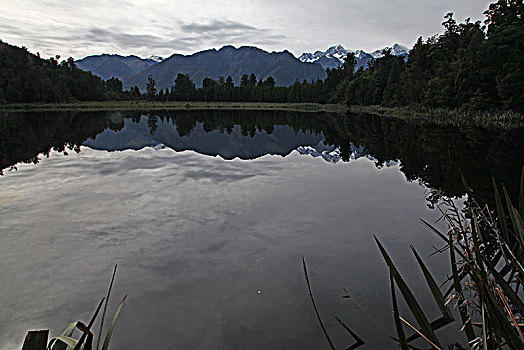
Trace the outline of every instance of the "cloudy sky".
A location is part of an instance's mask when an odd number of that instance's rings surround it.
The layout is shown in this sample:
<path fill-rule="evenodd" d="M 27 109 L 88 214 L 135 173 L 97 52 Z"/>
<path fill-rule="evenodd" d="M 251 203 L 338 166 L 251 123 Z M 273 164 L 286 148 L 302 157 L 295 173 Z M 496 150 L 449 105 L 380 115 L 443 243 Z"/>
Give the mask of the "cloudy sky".
<path fill-rule="evenodd" d="M 468 17 L 484 20 L 483 12 L 493 0 L 312 0 L 81 0 L 1 0 L 0 5 L 0 39 L 11 44 L 28 47 L 31 52 L 47 57 L 58 54 L 64 58 L 71 56 L 77 59 L 88 55 L 105 53 L 132 54 L 144 57 L 154 54 L 166 57 L 174 53 L 188 54 L 210 48 L 219 48 L 226 44 L 239 45 L 254 45 L 269 51 L 289 50 L 295 55 L 327 48 L 338 43 L 349 49 L 362 49 L 370 51 L 397 43 L 411 47 L 419 36 L 427 37 L 441 32 L 442 17 L 448 12 L 454 12 L 457 20 L 461 21 Z"/>

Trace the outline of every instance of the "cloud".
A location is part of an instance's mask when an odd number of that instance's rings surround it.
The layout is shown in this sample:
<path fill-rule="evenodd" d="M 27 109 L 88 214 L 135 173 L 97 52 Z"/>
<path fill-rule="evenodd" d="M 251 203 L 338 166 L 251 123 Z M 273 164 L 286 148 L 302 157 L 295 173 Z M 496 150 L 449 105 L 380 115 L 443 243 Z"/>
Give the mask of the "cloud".
<path fill-rule="evenodd" d="M 12 25 L 5 23 L 9 21 L 2 17 L 0 17 L 0 32 L 2 33 L 6 33 L 10 34 L 19 35 L 23 33 L 23 32 L 19 27 Z"/>
<path fill-rule="evenodd" d="M 421 0 L 416 2 L 408 0 L 362 0 L 358 1 L 332 0 L 328 3 L 309 0 L 193 0 L 189 2 L 181 0 L 119 0 L 103 1 L 81 0 L 9 0 L 0 2 L 0 39 L 19 46 L 25 45 L 32 51 L 38 51 L 48 56 L 59 54 L 78 58 L 93 54 L 105 53 L 134 54 L 145 57 L 154 54 L 166 56 L 175 52 L 187 54 L 202 50 L 225 45 L 257 45 L 264 49 L 281 51 L 287 48 L 297 56 L 303 52 L 324 49 L 335 43 L 340 43 L 350 49 L 374 50 L 397 42 L 410 46 L 420 34 L 425 37 L 441 32 L 442 15 L 453 10 L 458 21 L 470 15 L 474 19 L 478 18 L 492 0 L 471 0 L 460 2 L 449 0 Z"/>
<path fill-rule="evenodd" d="M 181 25 L 181 29 L 186 32 L 197 33 L 222 32 L 220 31 L 261 31 L 255 27 L 243 24 L 238 22 L 232 21 L 227 21 L 214 19 L 210 22 L 205 24 L 199 23 L 190 23 Z"/>

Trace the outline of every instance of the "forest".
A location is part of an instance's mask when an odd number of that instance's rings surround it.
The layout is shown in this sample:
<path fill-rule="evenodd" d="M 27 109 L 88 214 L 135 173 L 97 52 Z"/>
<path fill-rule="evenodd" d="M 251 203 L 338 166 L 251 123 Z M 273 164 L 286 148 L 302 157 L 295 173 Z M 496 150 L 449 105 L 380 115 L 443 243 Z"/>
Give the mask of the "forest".
<path fill-rule="evenodd" d="M 141 92 L 136 86 L 122 91 L 122 82 L 115 78 L 105 81 L 76 67 L 72 58 L 59 62 L 59 56 L 46 59 L 28 52 L 27 48 L 13 46 L 0 41 L 0 103 L 57 102 L 122 100 L 191 101 L 272 102 L 292 102 L 341 103 L 349 105 L 414 106 L 441 107 L 455 109 L 480 110 L 504 110 L 524 111 L 524 59 L 522 49 L 524 45 L 523 0 L 500 0 L 491 4 L 485 12 L 485 21 L 457 23 L 451 12 L 446 15 L 443 24 L 444 33 L 424 39 L 420 36 L 411 50 L 407 61 L 402 57 L 393 56 L 387 47 L 383 52 L 383 57 L 371 61 L 366 69 L 355 70 L 356 61 L 350 52 L 341 67 L 327 70 L 326 80 L 296 82 L 288 87 L 275 86 L 274 78 L 259 79 L 253 74 L 244 74 L 239 86 L 235 86 L 231 77 L 222 77 L 217 80 L 205 78 L 198 89 L 188 75 L 178 74 L 170 89 L 157 91 L 153 77 L 149 75 L 145 93 Z"/>

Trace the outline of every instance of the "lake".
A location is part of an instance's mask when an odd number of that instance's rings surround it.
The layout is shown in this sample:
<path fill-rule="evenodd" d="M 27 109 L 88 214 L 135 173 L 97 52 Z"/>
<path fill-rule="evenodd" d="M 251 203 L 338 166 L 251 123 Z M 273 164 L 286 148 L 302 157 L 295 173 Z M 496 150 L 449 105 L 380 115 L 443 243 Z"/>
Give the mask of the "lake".
<path fill-rule="evenodd" d="M 510 193 L 516 193 L 524 160 L 524 130 L 501 131 L 470 127 L 442 127 L 362 114 L 338 114 L 265 111 L 154 111 L 81 113 L 12 113 L 0 115 L 0 258 L 0 349 L 19 349 L 28 329 L 48 329 L 56 336 L 73 320 L 88 322 L 100 299 L 106 294 L 114 265 L 119 264 L 108 315 L 112 314 L 123 295 L 128 296 L 111 341 L 111 349 L 154 348 L 304 349 L 328 347 L 310 301 L 301 260 L 306 259 L 313 294 L 324 322 L 337 348 L 347 348 L 354 342 L 331 315 L 337 315 L 365 341 L 364 349 L 392 348 L 396 345 L 389 337 L 395 334 L 387 269 L 372 235 L 379 237 L 430 316 L 439 316 L 409 246 L 415 246 L 439 282 L 445 281 L 449 266 L 447 254 L 430 254 L 443 243 L 419 223 L 421 218 L 434 223 L 440 216 L 427 192 L 433 188 L 462 203 L 465 194 L 461 174 L 480 200 L 493 207 L 491 178 L 504 182 Z M 452 324 L 442 336 L 450 342 L 457 337 Z M 352 298 L 342 298 L 348 290 Z"/>

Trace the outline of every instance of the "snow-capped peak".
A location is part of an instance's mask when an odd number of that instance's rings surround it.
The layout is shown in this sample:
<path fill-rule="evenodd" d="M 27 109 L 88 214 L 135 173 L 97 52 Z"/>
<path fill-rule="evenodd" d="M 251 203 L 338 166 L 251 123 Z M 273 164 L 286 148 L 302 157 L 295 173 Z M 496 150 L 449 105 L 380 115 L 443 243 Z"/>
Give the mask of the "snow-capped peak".
<path fill-rule="evenodd" d="M 156 55 L 152 55 L 147 59 L 152 60 L 158 63 L 159 62 L 163 61 L 163 57 L 161 57 Z"/>
<path fill-rule="evenodd" d="M 391 52 L 392 56 L 408 56 L 409 54 L 409 49 L 406 47 L 397 43 L 395 43 L 391 48 L 390 46 Z M 382 50 L 384 49 L 380 49 L 375 51 L 370 54 L 374 59 L 378 58 L 383 57 Z"/>
<path fill-rule="evenodd" d="M 392 47 L 392 55 L 398 56 L 402 55 L 406 55 L 409 54 L 409 49 L 406 47 L 397 43 Z"/>
<path fill-rule="evenodd" d="M 340 44 L 329 47 L 325 52 L 317 51 L 313 53 L 304 53 L 297 58 L 302 62 L 319 63 L 324 69 L 331 68 L 329 69 L 341 67 L 349 52 L 354 53 L 357 61 L 356 70 L 360 67 L 367 68 L 367 65 L 371 58 L 375 59 L 383 57 L 382 49 L 369 53 L 362 50 L 347 50 Z M 410 49 L 397 43 L 391 47 L 391 54 L 395 56 L 403 56 L 406 61 Z"/>

